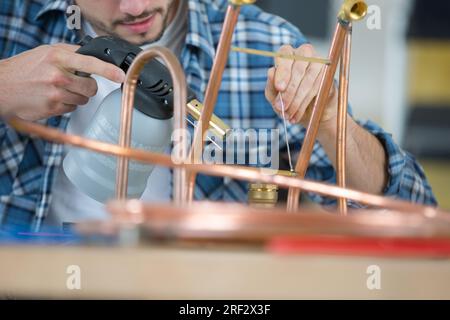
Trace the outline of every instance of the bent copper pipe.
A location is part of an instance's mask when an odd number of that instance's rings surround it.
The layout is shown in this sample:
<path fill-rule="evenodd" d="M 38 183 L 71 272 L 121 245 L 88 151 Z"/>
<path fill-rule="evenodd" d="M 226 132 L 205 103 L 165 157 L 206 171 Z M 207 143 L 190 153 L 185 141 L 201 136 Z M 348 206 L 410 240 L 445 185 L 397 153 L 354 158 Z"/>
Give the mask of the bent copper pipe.
<path fill-rule="evenodd" d="M 336 153 L 337 185 L 343 188 L 346 188 L 346 163 L 347 129 L 348 98 L 349 88 L 350 65 L 351 53 L 352 27 L 353 26 L 349 25 L 341 58 L 340 66 L 339 91 L 337 121 Z M 345 198 L 338 198 L 338 207 L 341 215 L 347 215 L 347 202 Z"/>
<path fill-rule="evenodd" d="M 162 47 L 154 47 L 140 53 L 134 60 L 127 73 L 126 80 L 124 85 L 122 101 L 121 123 L 119 141 L 119 146 L 125 149 L 130 147 L 131 140 L 132 120 L 132 115 L 134 104 L 135 93 L 139 76 L 146 63 L 157 57 L 161 58 L 165 63 L 172 77 L 174 89 L 174 132 L 180 135 L 178 142 L 180 143 L 178 150 L 181 152 L 176 155 L 178 163 L 186 161 L 187 151 L 186 124 L 185 120 L 186 114 L 187 87 L 184 72 L 179 62 L 170 50 Z M 125 199 L 127 195 L 128 180 L 129 158 L 125 155 L 119 155 L 117 168 L 116 197 L 119 199 Z M 186 171 L 181 167 L 174 170 L 174 198 L 175 204 L 180 205 L 184 203 L 186 196 Z"/>
<path fill-rule="evenodd" d="M 448 213 L 435 208 L 371 194 L 349 189 L 344 189 L 337 186 L 306 180 L 293 176 L 273 175 L 269 175 L 262 169 L 230 165 L 189 164 L 172 161 L 170 156 L 163 154 L 153 153 L 148 151 L 126 148 L 94 140 L 86 139 L 80 136 L 70 135 L 42 125 L 22 120 L 16 117 L 7 119 L 8 124 L 20 132 L 27 133 L 57 143 L 68 144 L 73 146 L 87 149 L 105 154 L 126 158 L 145 163 L 149 163 L 176 169 L 184 169 L 196 173 L 201 173 L 219 177 L 229 177 L 234 179 L 271 184 L 275 184 L 285 188 L 292 188 L 305 190 L 305 191 L 336 198 L 345 198 L 359 203 L 378 208 L 388 209 L 406 213 L 417 213 L 422 214 L 429 218 L 438 217 L 450 217 Z"/>
<path fill-rule="evenodd" d="M 342 5 L 338 14 L 338 21 L 335 33 L 332 42 L 329 55 L 330 64 L 326 68 L 312 112 L 311 118 L 307 130 L 301 151 L 298 158 L 295 170 L 300 178 L 304 178 L 309 164 L 318 132 L 322 116 L 325 109 L 330 92 L 332 86 L 338 63 L 342 56 L 347 36 L 348 35 L 353 21 L 358 21 L 364 18 L 367 14 L 368 6 L 364 0 L 344 0 Z M 290 188 L 288 195 L 287 206 L 289 212 L 297 211 L 299 203 L 300 194 L 300 190 L 296 189 Z M 345 175 L 345 168 L 343 173 L 341 168 L 340 176 Z M 342 164 L 345 167 L 345 163 Z"/>
<path fill-rule="evenodd" d="M 346 26 L 339 20 L 333 39 L 329 55 L 330 64 L 325 67 L 325 72 L 323 76 L 318 94 L 313 108 L 312 113 L 302 147 L 301 151 L 299 155 L 295 169 L 295 170 L 299 178 L 304 178 L 308 167 L 314 146 L 318 132 L 321 119 L 326 106 L 333 83 L 337 67 L 341 54 L 347 32 Z M 287 204 L 288 211 L 293 212 L 297 211 L 299 202 L 300 193 L 299 189 L 290 188 L 289 190 Z"/>
<path fill-rule="evenodd" d="M 214 111 L 223 77 L 223 73 L 228 59 L 228 54 L 230 50 L 233 35 L 238 19 L 242 2 L 247 3 L 250 1 L 230 1 L 227 11 L 215 58 L 206 91 L 204 102 L 204 107 L 201 115 L 199 124 L 194 133 L 191 151 L 189 157 L 192 163 L 196 163 L 200 162 L 202 156 L 204 144 L 203 143 L 203 139 L 208 129 L 208 125 L 210 121 Z M 196 173 L 190 173 L 188 176 L 188 200 L 190 203 L 193 199 L 196 177 Z"/>

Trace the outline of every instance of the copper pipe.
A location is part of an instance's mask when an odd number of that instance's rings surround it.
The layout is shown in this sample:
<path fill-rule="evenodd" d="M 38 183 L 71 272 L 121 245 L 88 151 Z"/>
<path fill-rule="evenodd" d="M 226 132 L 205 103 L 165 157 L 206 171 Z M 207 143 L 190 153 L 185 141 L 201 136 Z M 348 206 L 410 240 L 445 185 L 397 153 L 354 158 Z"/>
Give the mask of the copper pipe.
<path fill-rule="evenodd" d="M 371 212 L 363 211 L 347 217 L 309 210 L 303 210 L 294 216 L 279 208 L 268 211 L 263 209 L 248 207 L 243 205 L 201 202 L 193 203 L 190 207 L 182 208 L 161 204 L 147 204 L 137 200 L 110 202 L 107 206 L 108 211 L 112 213 L 112 219 L 105 225 L 140 225 L 153 236 L 161 238 L 172 237 L 180 239 L 250 241 L 266 241 L 278 236 L 319 235 L 331 235 L 356 237 L 403 238 L 416 238 L 429 239 L 435 237 L 450 239 L 450 221 L 449 217 L 430 219 L 420 214 L 413 213 L 406 215 L 393 211 L 388 214 L 378 211 Z M 83 228 L 101 230 L 101 225 L 84 224 Z"/>
<path fill-rule="evenodd" d="M 125 157 L 136 161 L 158 165 L 172 168 L 183 169 L 193 172 L 206 174 L 218 177 L 229 177 L 234 179 L 273 184 L 286 188 L 290 188 L 301 189 L 306 191 L 336 198 L 344 198 L 370 206 L 375 207 L 388 209 L 408 213 L 413 212 L 422 214 L 428 217 L 449 216 L 449 214 L 437 209 L 400 200 L 370 194 L 354 190 L 344 189 L 337 186 L 306 180 L 293 176 L 273 175 L 269 175 L 261 169 L 230 165 L 217 165 L 174 163 L 170 156 L 146 151 L 120 147 L 116 145 L 88 139 L 79 136 L 69 135 L 52 128 L 48 128 L 42 125 L 13 117 L 6 120 L 8 123 L 19 132 L 27 133 L 53 142 L 67 144 L 114 156 Z"/>
<path fill-rule="evenodd" d="M 337 67 L 345 41 L 345 37 L 347 33 L 347 29 L 343 22 L 339 21 L 334 35 L 329 55 L 330 65 L 325 66 L 325 73 L 322 79 L 319 91 L 313 108 L 311 117 L 299 157 L 295 169 L 299 178 L 304 178 L 307 170 L 314 146 L 319 128 L 321 119 L 329 98 L 330 91 L 332 87 Z M 300 191 L 301 190 L 290 188 L 288 195 L 288 201 L 287 205 L 288 211 L 292 212 L 297 211 L 299 203 Z"/>
<path fill-rule="evenodd" d="M 352 21 L 357 21 L 362 19 L 366 16 L 368 7 L 364 0 L 345 0 L 338 15 L 338 24 L 333 39 L 329 55 L 330 65 L 326 66 L 326 71 L 322 79 L 321 85 L 313 109 L 311 118 L 308 126 L 307 131 L 295 170 L 299 177 L 303 178 L 306 173 L 315 143 L 321 120 L 329 95 L 333 83 L 333 79 L 336 71 L 338 62 L 341 56 L 348 28 Z M 299 204 L 300 190 L 291 189 L 289 191 L 287 205 L 288 211 L 292 212 L 297 210 Z"/>
<path fill-rule="evenodd" d="M 127 73 L 123 91 L 120 134 L 119 139 L 119 146 L 123 148 L 129 148 L 131 143 L 132 115 L 134 104 L 135 92 L 140 74 L 147 62 L 157 57 L 161 58 L 165 63 L 171 75 L 174 89 L 174 128 L 175 132 L 180 134 L 180 138 L 179 142 L 181 146 L 177 161 L 181 162 L 186 160 L 187 151 L 186 130 L 186 124 L 185 120 L 186 114 L 187 87 L 183 70 L 179 62 L 170 50 L 160 47 L 154 47 L 140 53 L 134 60 Z M 123 155 L 119 155 L 117 168 L 116 195 L 117 199 L 125 199 L 127 196 L 128 178 L 129 158 Z M 174 172 L 174 202 L 179 205 L 184 202 L 186 195 L 186 172 L 181 168 L 177 168 Z"/>
<path fill-rule="evenodd" d="M 233 35 L 238 19 L 240 11 L 240 5 L 230 3 L 228 7 L 220 39 L 206 92 L 205 94 L 204 105 L 200 119 L 199 125 L 194 132 L 192 147 L 189 157 L 191 159 L 191 163 L 198 163 L 201 159 L 203 151 L 203 139 L 208 129 L 208 125 L 210 121 L 214 111 L 223 77 L 223 73 L 226 66 L 231 45 Z M 194 193 L 196 177 L 196 173 L 190 173 L 188 176 L 188 202 L 192 201 Z"/>
<path fill-rule="evenodd" d="M 347 131 L 348 96 L 349 90 L 350 63 L 351 55 L 352 25 L 351 27 L 351 23 L 348 27 L 348 31 L 346 36 L 345 43 L 342 53 L 340 65 L 339 90 L 337 124 L 336 151 L 337 185 L 343 188 L 346 188 L 346 153 Z M 341 215 L 347 215 L 347 202 L 345 198 L 338 198 L 338 207 Z"/>

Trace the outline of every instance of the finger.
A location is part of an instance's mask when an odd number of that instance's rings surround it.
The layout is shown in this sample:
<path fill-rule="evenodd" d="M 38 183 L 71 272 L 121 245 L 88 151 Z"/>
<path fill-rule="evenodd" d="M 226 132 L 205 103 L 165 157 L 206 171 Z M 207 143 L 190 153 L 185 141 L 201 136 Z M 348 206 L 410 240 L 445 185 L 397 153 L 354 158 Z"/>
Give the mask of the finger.
<path fill-rule="evenodd" d="M 47 117 L 63 115 L 63 114 L 70 113 L 76 110 L 77 106 L 76 105 L 72 105 L 61 103 L 59 103 L 50 110 L 46 116 Z"/>
<path fill-rule="evenodd" d="M 312 110 L 308 110 L 308 108 L 312 108 L 313 103 L 320 89 L 320 85 L 324 74 L 325 72 L 325 68 L 322 68 L 317 77 L 312 88 L 308 93 L 301 103 L 302 105 L 301 107 L 296 114 L 291 117 L 290 121 L 293 123 L 299 123 L 304 118 L 306 114 Z"/>
<path fill-rule="evenodd" d="M 305 75 L 302 80 L 294 97 L 291 105 L 296 107 L 288 110 L 288 113 L 291 119 L 298 111 L 305 110 L 309 103 L 315 96 L 317 94 L 316 90 L 316 82 L 322 70 L 321 66 L 311 64 L 307 70 Z"/>
<path fill-rule="evenodd" d="M 311 64 L 307 62 L 301 61 L 295 61 L 292 67 L 291 78 L 286 90 L 283 93 L 283 97 L 285 101 L 285 108 L 287 112 L 292 106 L 297 107 L 292 103 L 298 91 L 298 89 L 308 69 Z M 315 53 L 313 46 L 309 44 L 306 44 L 296 49 L 295 49 L 293 53 L 299 55 L 309 57 L 314 57 Z M 292 110 L 291 113 L 296 111 Z M 280 108 L 280 105 L 277 106 Z"/>
<path fill-rule="evenodd" d="M 126 75 L 124 71 L 118 67 L 114 66 L 113 64 L 107 63 L 99 59 L 92 57 L 85 56 L 80 54 L 75 54 L 74 59 L 70 62 L 69 66 L 74 72 L 78 71 L 90 74 L 94 74 L 102 77 L 114 82 L 119 83 L 124 83 Z"/>
<path fill-rule="evenodd" d="M 315 101 L 317 95 L 311 95 L 304 103 L 300 109 L 298 110 L 296 114 L 291 116 L 289 121 L 292 123 L 301 123 L 299 122 L 304 121 L 308 120 L 308 119 L 311 114 L 312 109 L 314 106 Z M 318 86 L 317 89 L 318 91 Z"/>
<path fill-rule="evenodd" d="M 266 98 L 271 104 L 274 108 L 276 102 L 276 98 L 278 93 L 276 89 L 274 84 L 275 72 L 275 68 L 272 68 L 268 70 L 268 78 L 265 90 L 265 96 Z"/>
<path fill-rule="evenodd" d="M 312 114 L 313 109 L 315 105 L 316 99 L 317 98 L 313 98 L 313 99 L 309 104 L 304 112 L 300 116 L 300 112 L 296 117 L 296 118 L 291 121 L 290 122 L 290 123 L 295 124 L 301 124 L 307 126 L 308 126 L 308 122 L 310 121 Z"/>
<path fill-rule="evenodd" d="M 297 106 L 293 103 L 299 88 L 306 74 L 308 69 L 310 68 L 312 64 L 302 61 L 295 61 L 293 67 L 291 79 L 287 89 L 284 94 L 286 108 L 287 112 L 292 106 Z M 308 57 L 314 57 L 314 50 L 312 46 L 308 44 L 300 47 L 294 51 L 295 54 Z"/>
<path fill-rule="evenodd" d="M 77 108 L 77 106 L 75 105 L 66 104 L 62 104 L 62 106 L 60 110 L 61 114 L 70 113 L 76 110 Z"/>
<path fill-rule="evenodd" d="M 96 81 L 91 77 L 80 77 L 68 72 L 66 74 L 69 80 L 68 83 L 65 87 L 68 91 L 90 98 L 96 95 L 98 91 L 98 86 Z"/>
<path fill-rule="evenodd" d="M 288 112 L 291 106 L 295 107 L 294 100 L 299 89 L 301 85 L 303 78 L 308 67 L 309 63 L 301 62 L 295 62 L 293 68 L 291 80 L 286 90 L 283 94 L 284 99 L 285 103 L 285 110 Z"/>
<path fill-rule="evenodd" d="M 68 44 L 64 43 L 60 43 L 52 45 L 54 47 L 68 51 L 72 52 L 76 52 L 80 47 L 79 45 Z"/>
<path fill-rule="evenodd" d="M 275 84 L 276 91 L 283 92 L 286 90 L 291 78 L 292 69 L 294 61 L 290 59 L 285 59 L 277 57 L 275 60 L 276 61 Z M 291 45 L 285 45 L 280 48 L 279 52 L 283 54 L 293 54 L 294 50 Z"/>
<path fill-rule="evenodd" d="M 271 104 L 275 113 L 281 118 L 283 118 L 283 114 L 281 110 L 282 109 L 278 110 L 275 106 L 276 104 L 280 103 L 280 95 L 278 91 L 276 89 L 274 85 L 275 69 L 276 68 L 270 68 L 268 72 L 268 82 L 267 82 L 265 94 L 266 98 Z"/>
<path fill-rule="evenodd" d="M 111 64 L 103 61 L 94 57 L 84 55 L 71 52 L 67 50 L 62 49 L 56 54 L 56 58 L 60 65 L 64 69 L 73 73 L 77 71 L 89 74 L 94 74 L 105 78 L 114 82 L 123 83 L 125 79 L 125 72 L 118 67 Z M 64 45 L 58 45 L 59 48 Z"/>
<path fill-rule="evenodd" d="M 72 92 L 71 91 L 62 89 L 61 92 L 61 102 L 64 104 L 69 105 L 82 106 L 88 103 L 90 99 L 86 97 L 76 93 Z"/>

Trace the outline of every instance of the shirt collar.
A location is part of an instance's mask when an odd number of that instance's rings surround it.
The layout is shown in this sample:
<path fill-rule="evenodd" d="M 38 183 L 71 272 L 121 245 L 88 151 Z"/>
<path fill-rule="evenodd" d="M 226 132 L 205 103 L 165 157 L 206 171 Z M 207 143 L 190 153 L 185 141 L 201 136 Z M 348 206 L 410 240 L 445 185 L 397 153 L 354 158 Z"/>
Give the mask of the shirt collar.
<path fill-rule="evenodd" d="M 222 4 L 228 2 L 223 0 L 215 1 L 208 1 L 208 3 L 204 0 L 188 0 L 189 16 L 188 31 L 186 39 L 186 44 L 200 48 L 202 50 L 213 60 L 216 52 L 212 33 L 209 19 L 208 6 L 215 7 L 219 7 L 221 2 Z M 61 11 L 65 13 L 70 5 L 75 3 L 73 0 L 47 0 L 41 10 L 37 14 L 35 18 L 37 20 L 42 18 L 51 11 Z"/>
<path fill-rule="evenodd" d="M 65 13 L 70 5 L 74 3 L 73 0 L 46 0 L 43 6 L 40 11 L 36 14 L 35 20 L 38 20 L 42 18 L 47 14 L 50 12 L 55 11 L 61 11 Z"/>
<path fill-rule="evenodd" d="M 208 6 L 212 6 L 212 2 L 216 1 L 208 1 L 207 5 L 205 0 L 188 0 L 189 10 L 189 22 L 188 31 L 186 39 L 186 44 L 197 47 L 204 51 L 213 60 L 216 52 L 215 48 L 214 41 L 211 29 L 210 18 L 208 12 Z"/>

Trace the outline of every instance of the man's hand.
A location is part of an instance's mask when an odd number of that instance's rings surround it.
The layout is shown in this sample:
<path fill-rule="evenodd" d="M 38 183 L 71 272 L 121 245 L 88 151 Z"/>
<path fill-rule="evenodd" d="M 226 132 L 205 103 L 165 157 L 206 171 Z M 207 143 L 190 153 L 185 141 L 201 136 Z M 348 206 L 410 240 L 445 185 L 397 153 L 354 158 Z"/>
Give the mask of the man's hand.
<path fill-rule="evenodd" d="M 84 105 L 96 94 L 98 89 L 96 81 L 90 77 L 86 78 L 74 75 L 75 71 L 98 75 L 115 82 L 122 83 L 125 79 L 125 74 L 120 68 L 95 58 L 75 53 L 79 46 L 63 44 L 41 46 L 5 60 L 0 60 L 0 114 L 11 114 L 30 121 L 45 119 L 52 116 L 61 115 L 75 110 L 77 106 Z"/>
<path fill-rule="evenodd" d="M 278 95 L 281 91 L 285 107 L 286 119 L 295 124 L 299 123 L 306 127 L 309 122 L 311 114 L 311 109 L 319 90 L 321 80 L 325 69 L 323 65 L 277 58 L 276 67 L 269 70 L 266 91 L 266 97 L 272 104 L 276 112 L 281 116 L 281 106 Z M 388 177 L 386 152 L 380 140 L 360 126 L 351 117 L 347 116 L 348 133 L 347 142 L 347 161 L 346 166 L 348 171 L 347 179 L 348 187 L 374 194 L 382 194 L 387 184 Z M 317 137 L 334 166 L 336 166 L 336 122 L 338 98 L 337 90 L 334 85 L 321 121 L 320 128 Z M 312 57 L 316 56 L 313 46 L 306 44 L 295 50 L 290 46 L 283 46 L 279 52 L 286 54 L 294 54 Z"/>
<path fill-rule="evenodd" d="M 272 105 L 276 113 L 281 116 L 282 112 L 279 94 L 280 92 L 285 106 L 285 115 L 286 119 L 293 124 L 298 124 L 307 125 L 311 116 L 312 106 L 318 93 L 322 77 L 323 77 L 325 68 L 322 64 L 290 60 L 288 59 L 276 58 L 276 67 L 269 69 L 268 74 L 268 80 L 265 93 L 267 99 Z M 311 57 L 317 56 L 313 46 L 309 44 L 305 44 L 296 49 L 288 45 L 281 47 L 279 52 L 285 54 L 294 54 L 302 56 Z M 337 112 L 337 91 L 334 85 L 327 106 L 322 118 L 322 123 L 335 119 Z"/>

